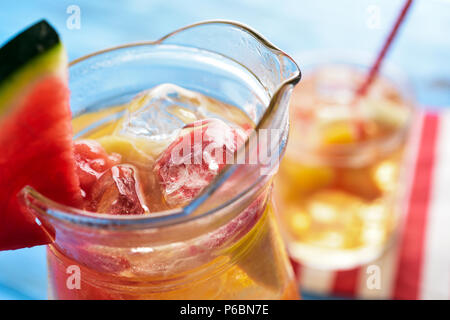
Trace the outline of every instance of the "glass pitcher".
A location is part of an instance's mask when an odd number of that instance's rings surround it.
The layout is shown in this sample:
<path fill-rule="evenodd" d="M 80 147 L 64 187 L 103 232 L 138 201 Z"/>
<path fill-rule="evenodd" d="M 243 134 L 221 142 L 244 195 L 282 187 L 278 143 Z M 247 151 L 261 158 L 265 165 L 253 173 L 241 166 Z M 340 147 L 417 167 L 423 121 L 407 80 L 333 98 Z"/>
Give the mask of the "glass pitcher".
<path fill-rule="evenodd" d="M 181 208 L 137 216 L 122 216 L 93 213 L 55 203 L 30 187 L 25 187 L 20 196 L 30 212 L 36 216 L 53 241 L 48 247 L 49 297 L 55 299 L 298 299 L 299 295 L 289 261 L 282 242 L 274 215 L 271 197 L 272 179 L 285 148 L 289 124 L 288 102 L 293 87 L 300 79 L 300 71 L 293 60 L 250 28 L 234 22 L 211 21 L 195 24 L 175 31 L 156 41 L 124 45 L 94 53 L 76 60 L 70 66 L 71 106 L 74 118 L 94 114 L 107 115 L 102 117 L 91 117 L 90 123 L 78 126 L 74 124 L 75 138 L 83 137 L 85 133 L 122 117 L 121 110 L 114 107 L 127 102 L 139 92 L 166 82 L 201 93 L 240 108 L 256 123 L 270 107 L 270 113 L 263 129 L 270 131 L 270 146 L 265 149 L 265 161 L 241 162 L 231 176 L 195 214 L 186 215 Z M 262 148 L 247 146 L 247 154 L 262 153 Z"/>

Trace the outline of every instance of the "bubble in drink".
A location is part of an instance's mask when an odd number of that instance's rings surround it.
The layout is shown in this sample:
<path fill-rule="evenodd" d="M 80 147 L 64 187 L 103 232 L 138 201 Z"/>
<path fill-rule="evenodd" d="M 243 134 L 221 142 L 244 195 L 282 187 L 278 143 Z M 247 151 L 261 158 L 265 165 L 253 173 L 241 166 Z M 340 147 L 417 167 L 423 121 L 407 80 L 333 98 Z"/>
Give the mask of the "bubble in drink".
<path fill-rule="evenodd" d="M 154 172 L 161 186 L 163 196 L 167 204 L 172 207 L 176 207 L 185 205 L 193 199 L 219 172 L 233 157 L 234 153 L 237 149 L 245 140 L 245 135 L 241 129 L 232 127 L 220 120 L 216 119 L 208 119 L 195 122 L 184 127 L 181 134 L 163 153 L 157 161 L 154 168 Z"/>
<path fill-rule="evenodd" d="M 148 210 L 143 201 L 143 198 L 137 176 L 137 172 L 136 168 L 130 165 L 120 164 L 122 165 L 115 165 L 103 174 L 93 186 L 91 191 L 89 207 L 90 210 L 102 213 L 107 213 L 116 215 L 137 214 L 145 214 Z"/>

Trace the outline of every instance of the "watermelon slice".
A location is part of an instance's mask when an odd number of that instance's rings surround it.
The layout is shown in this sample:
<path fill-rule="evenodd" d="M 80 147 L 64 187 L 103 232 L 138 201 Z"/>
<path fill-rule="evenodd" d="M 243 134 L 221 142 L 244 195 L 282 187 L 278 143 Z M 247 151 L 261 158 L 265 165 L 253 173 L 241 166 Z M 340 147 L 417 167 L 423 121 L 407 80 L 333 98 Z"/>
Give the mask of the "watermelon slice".
<path fill-rule="evenodd" d="M 71 115 L 69 104 L 69 95 L 67 79 L 67 58 L 63 47 L 55 30 L 45 21 L 40 21 L 11 40 L 0 49 L 0 250 L 14 249 L 44 244 L 50 241 L 49 237 L 35 221 L 34 217 L 18 203 L 17 193 L 28 184 L 44 195 L 58 202 L 76 207 L 81 199 L 81 193 L 75 165 L 72 142 Z"/>

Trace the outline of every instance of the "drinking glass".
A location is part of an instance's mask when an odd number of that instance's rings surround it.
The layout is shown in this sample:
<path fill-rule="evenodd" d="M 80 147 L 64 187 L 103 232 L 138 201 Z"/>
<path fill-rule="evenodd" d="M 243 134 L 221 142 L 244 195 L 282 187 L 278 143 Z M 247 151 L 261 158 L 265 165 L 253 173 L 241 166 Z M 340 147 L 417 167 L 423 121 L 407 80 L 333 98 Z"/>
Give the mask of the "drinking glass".
<path fill-rule="evenodd" d="M 301 54 L 304 78 L 301 85 L 294 90 L 291 103 L 291 128 L 289 144 L 276 183 L 280 220 L 290 256 L 296 261 L 314 268 L 325 269 L 348 269 L 373 260 L 379 256 L 392 241 L 398 228 L 404 203 L 409 166 L 405 163 L 405 150 L 414 116 L 413 100 L 411 91 L 405 76 L 391 64 L 385 63 L 378 78 L 369 90 L 368 95 L 355 102 L 355 92 L 369 71 L 370 60 L 363 54 L 340 52 Z M 355 140 L 358 135 L 364 136 Z"/>

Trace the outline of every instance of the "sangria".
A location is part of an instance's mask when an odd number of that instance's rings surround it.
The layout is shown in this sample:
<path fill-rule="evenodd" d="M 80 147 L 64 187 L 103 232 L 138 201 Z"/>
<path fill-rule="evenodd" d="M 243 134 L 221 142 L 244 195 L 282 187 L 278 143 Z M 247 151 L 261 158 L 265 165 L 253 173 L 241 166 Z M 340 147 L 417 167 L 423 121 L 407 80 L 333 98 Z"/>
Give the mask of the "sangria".
<path fill-rule="evenodd" d="M 280 218 L 290 254 L 294 260 L 313 267 L 324 269 L 350 268 L 372 260 L 379 256 L 390 242 L 398 226 L 404 192 L 404 152 L 413 113 L 409 93 L 396 82 L 397 78 L 384 75 L 378 77 L 365 97 L 355 98 L 355 92 L 366 76 L 367 69 L 355 63 L 349 63 L 344 60 L 325 59 L 307 67 L 302 86 L 294 90 L 291 106 L 291 123 L 290 140 L 276 184 L 280 208 Z"/>

